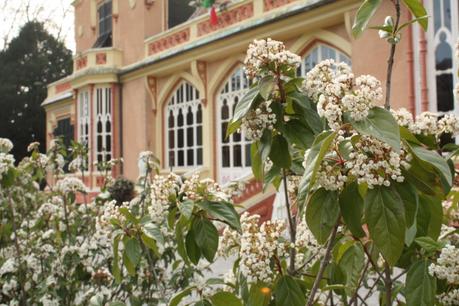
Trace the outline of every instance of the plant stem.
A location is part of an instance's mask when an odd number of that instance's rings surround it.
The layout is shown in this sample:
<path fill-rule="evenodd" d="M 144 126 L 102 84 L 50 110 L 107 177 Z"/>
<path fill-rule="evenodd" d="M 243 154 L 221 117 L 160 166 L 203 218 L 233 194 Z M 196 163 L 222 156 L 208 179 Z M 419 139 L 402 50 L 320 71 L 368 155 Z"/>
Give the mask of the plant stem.
<path fill-rule="evenodd" d="M 388 61 L 387 75 L 386 82 L 386 90 L 385 107 L 388 111 L 390 108 L 391 83 L 392 74 L 394 61 L 396 47 L 396 43 L 394 40 L 391 44 L 390 55 Z M 397 33 L 400 21 L 401 10 L 400 7 L 400 0 L 395 0 L 395 4 L 394 2 L 396 13 L 396 20 L 393 33 Z"/>
<path fill-rule="evenodd" d="M 349 302 L 349 305 L 351 305 L 355 302 L 357 306 L 358 293 L 360 286 L 370 265 L 370 260 L 367 260 L 367 262 L 363 271 L 358 282 L 356 289 L 354 293 Z"/>
<path fill-rule="evenodd" d="M 289 201 L 288 192 L 288 188 L 287 186 L 288 182 L 287 175 L 285 169 L 283 169 L 283 181 L 285 197 L 285 202 L 287 213 L 289 225 L 289 229 L 291 242 L 293 244 L 295 244 L 296 240 L 296 223 L 292 215 Z M 296 250 L 294 247 L 290 247 L 290 257 L 289 272 L 291 275 L 295 274 L 295 264 Z"/>
<path fill-rule="evenodd" d="M 385 260 L 384 268 L 385 276 L 384 281 L 385 287 L 386 301 L 386 305 L 391 306 L 392 304 L 392 285 L 391 270 L 387 262 Z"/>
<path fill-rule="evenodd" d="M 314 299 L 318 289 L 319 289 L 319 285 L 331 256 L 331 252 L 333 247 L 337 232 L 339 224 L 340 217 L 338 217 L 329 239 L 324 257 L 320 265 L 319 271 L 315 280 L 308 299 L 307 306 L 312 306 L 314 302 Z"/>

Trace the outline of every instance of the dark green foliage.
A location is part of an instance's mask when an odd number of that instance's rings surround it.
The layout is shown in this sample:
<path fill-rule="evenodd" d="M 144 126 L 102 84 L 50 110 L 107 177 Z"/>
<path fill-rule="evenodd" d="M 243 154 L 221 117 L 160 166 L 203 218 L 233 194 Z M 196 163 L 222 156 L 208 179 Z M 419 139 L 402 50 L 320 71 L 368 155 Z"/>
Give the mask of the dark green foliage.
<path fill-rule="evenodd" d="M 12 152 L 18 161 L 26 156 L 28 144 L 34 141 L 39 141 L 42 145 L 40 149 L 43 150 L 46 136 L 45 123 L 45 112 L 41 105 L 47 95 L 47 85 L 63 77 L 72 73 L 72 52 L 65 47 L 63 43 L 58 41 L 46 31 L 42 23 L 36 22 L 28 22 L 22 27 L 18 36 L 14 38 L 5 50 L 0 51 L 0 106 L 2 110 L 0 114 L 0 137 L 5 137 L 11 139 L 15 145 Z"/>
<path fill-rule="evenodd" d="M 113 185 L 108 188 L 109 194 L 110 192 L 110 197 L 114 200 L 116 200 L 117 204 L 120 205 L 124 202 L 132 200 L 134 196 L 134 183 L 131 181 L 122 177 L 118 177 L 115 181 Z"/>

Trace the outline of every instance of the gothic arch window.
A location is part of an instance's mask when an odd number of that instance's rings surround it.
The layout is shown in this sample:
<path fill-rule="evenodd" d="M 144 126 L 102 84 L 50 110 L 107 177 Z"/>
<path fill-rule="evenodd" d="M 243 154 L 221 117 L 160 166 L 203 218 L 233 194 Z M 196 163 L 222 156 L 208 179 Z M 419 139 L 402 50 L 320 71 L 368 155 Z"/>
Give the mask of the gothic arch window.
<path fill-rule="evenodd" d="M 314 44 L 313 48 L 308 51 L 303 58 L 302 64 L 298 69 L 298 75 L 303 76 L 308 72 L 316 65 L 320 62 L 327 59 L 332 59 L 338 62 L 344 62 L 351 66 L 351 59 L 346 54 L 341 51 L 326 44 L 322 43 L 319 43 L 315 45 Z"/>
<path fill-rule="evenodd" d="M 89 139 L 90 135 L 90 107 L 89 90 L 85 90 L 81 90 L 78 95 L 78 103 L 77 107 L 78 111 L 77 122 L 77 141 L 84 145 L 90 150 L 90 143 Z M 86 171 L 88 166 L 88 162 L 89 161 L 85 160 L 85 165 Z"/>
<path fill-rule="evenodd" d="M 98 162 L 110 161 L 112 157 L 112 92 L 111 87 L 99 87 L 95 89 L 94 121 L 94 130 L 95 152 L 95 161 Z"/>
<path fill-rule="evenodd" d="M 246 139 L 241 133 L 236 133 L 226 138 L 227 125 L 233 116 L 234 110 L 237 104 L 246 93 L 249 87 L 249 82 L 242 68 L 238 67 L 226 81 L 217 96 L 217 119 L 218 147 L 217 145 L 218 157 L 219 183 L 223 184 L 241 177 L 251 172 L 250 149 L 251 142 Z"/>
<path fill-rule="evenodd" d="M 453 59 L 453 55 L 454 45 L 458 37 L 458 5 L 457 0 L 434 0 L 428 2 L 428 10 L 433 19 L 432 25 L 429 29 L 429 41 L 428 45 L 430 70 L 434 72 L 430 74 L 429 86 L 430 98 L 430 110 L 444 114 L 454 110 L 454 99 L 453 88 L 455 81 L 455 72 L 456 68 Z"/>
<path fill-rule="evenodd" d="M 203 151 L 202 122 L 203 114 L 202 105 L 200 101 L 199 91 L 187 81 L 182 81 L 177 87 L 173 93 L 164 111 L 165 113 L 164 117 L 166 122 L 167 132 L 165 136 L 166 140 L 167 164 L 169 168 L 180 167 L 178 168 L 199 166 L 203 164 Z"/>

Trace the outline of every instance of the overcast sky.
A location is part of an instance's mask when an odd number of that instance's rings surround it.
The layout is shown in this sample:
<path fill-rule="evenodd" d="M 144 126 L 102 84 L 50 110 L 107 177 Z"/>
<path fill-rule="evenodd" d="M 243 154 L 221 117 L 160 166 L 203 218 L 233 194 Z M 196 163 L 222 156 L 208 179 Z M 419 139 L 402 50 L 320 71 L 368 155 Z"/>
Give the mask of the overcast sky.
<path fill-rule="evenodd" d="M 16 36 L 20 28 L 26 21 L 35 19 L 40 21 L 45 22 L 47 29 L 54 35 L 64 41 L 67 47 L 73 51 L 75 50 L 74 33 L 74 23 L 73 6 L 70 4 L 75 0 L 0 0 L 0 49 L 4 48 L 5 41 L 10 41 L 12 37 Z"/>

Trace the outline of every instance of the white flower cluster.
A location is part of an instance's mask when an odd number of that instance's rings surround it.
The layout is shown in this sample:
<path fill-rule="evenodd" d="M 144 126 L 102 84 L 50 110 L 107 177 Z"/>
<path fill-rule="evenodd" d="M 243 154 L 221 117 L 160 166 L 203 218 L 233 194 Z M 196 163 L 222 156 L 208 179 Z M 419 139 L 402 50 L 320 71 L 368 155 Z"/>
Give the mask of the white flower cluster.
<path fill-rule="evenodd" d="M 75 172 L 82 171 L 80 170 L 85 168 L 86 161 L 85 163 L 84 159 L 81 156 L 78 156 L 72 160 L 69 164 L 68 168 L 70 172 L 77 173 Z"/>
<path fill-rule="evenodd" d="M 345 162 L 345 167 L 350 170 L 348 175 L 356 177 L 359 184 L 364 183 L 368 184 L 368 188 L 372 188 L 379 185 L 390 186 L 390 181 L 403 182 L 404 178 L 402 174 L 402 166 L 408 168 L 412 157 L 402 149 L 400 154 L 393 151 L 389 145 L 372 137 L 366 136 L 361 136 L 361 138 L 354 146 L 356 150 L 348 155 L 350 159 Z"/>
<path fill-rule="evenodd" d="M 287 69 L 299 67 L 302 59 L 297 55 L 287 50 L 282 42 L 266 38 L 268 39 L 254 40 L 249 46 L 246 57 L 244 61 L 246 75 L 251 79 L 257 77 L 261 77 L 267 74 L 272 69 L 276 72 L 282 67 L 286 67 Z"/>
<path fill-rule="evenodd" d="M 317 101 L 317 109 L 319 116 L 326 118 L 328 124 L 332 129 L 337 130 L 341 126 L 343 113 L 347 112 L 352 119 L 358 121 L 367 117 L 370 109 L 383 99 L 383 95 L 380 81 L 374 77 L 369 75 L 363 75 L 355 79 L 350 67 L 344 63 L 337 63 L 333 60 L 324 60 L 315 66 L 312 70 L 307 73 L 303 86 L 304 90 L 309 97 Z"/>
<path fill-rule="evenodd" d="M 454 289 L 436 296 L 441 305 L 448 306 L 459 306 L 459 289 Z"/>
<path fill-rule="evenodd" d="M 430 135 L 434 135 L 438 137 L 444 134 L 450 134 L 453 136 L 459 135 L 459 117 L 453 114 L 448 114 L 444 115 L 441 119 L 438 119 L 438 114 L 430 112 L 424 112 L 420 114 L 413 121 L 413 116 L 409 111 L 404 108 L 400 108 L 399 110 L 391 110 L 392 113 L 398 124 L 407 128 L 414 134 Z"/>
<path fill-rule="evenodd" d="M 38 150 L 38 149 L 40 145 L 40 143 L 38 142 L 33 142 L 29 144 L 27 148 L 27 151 L 30 152 L 37 150 Z"/>
<path fill-rule="evenodd" d="M 436 263 L 432 263 L 429 267 L 429 273 L 433 276 L 447 281 L 451 285 L 459 285 L 459 249 L 453 245 L 447 244 L 441 251 Z"/>
<path fill-rule="evenodd" d="M 250 283 L 259 281 L 266 282 L 272 281 L 278 268 L 273 263 L 274 257 L 282 258 L 287 254 L 288 246 L 288 242 L 284 242 L 282 235 L 286 228 L 285 220 L 268 221 L 264 222 L 261 226 L 259 225 L 260 215 L 251 215 L 245 213 L 241 215 L 241 225 L 242 235 L 230 229 L 226 229 L 221 241 L 219 254 L 233 254 L 239 246 L 240 270 Z"/>
<path fill-rule="evenodd" d="M 5 153 L 1 153 L 0 151 L 0 179 L 2 178 L 4 174 L 8 172 L 10 168 L 14 166 L 15 159 L 14 159 L 13 155 Z"/>
<path fill-rule="evenodd" d="M 75 193 L 76 192 L 87 192 L 87 189 L 83 182 L 78 178 L 68 176 L 58 181 L 57 182 L 55 187 L 56 191 L 60 192 L 64 194 L 71 192 Z"/>
<path fill-rule="evenodd" d="M 262 103 L 254 110 L 250 110 L 247 114 L 242 120 L 241 129 L 248 140 L 259 140 L 262 136 L 265 129 L 272 130 L 277 120 L 275 115 L 272 111 L 270 105 L 271 101 L 267 101 Z"/>
<path fill-rule="evenodd" d="M 184 199 L 188 199 L 194 201 L 208 200 L 213 201 L 227 201 L 231 199 L 231 194 L 223 190 L 216 182 L 209 178 L 203 179 L 202 180 L 199 178 L 199 174 L 195 174 L 190 178 L 185 180 L 181 188 L 180 192 L 184 194 Z"/>
<path fill-rule="evenodd" d="M 13 149 L 13 145 L 11 141 L 9 139 L 5 138 L 0 138 L 0 153 L 8 153 Z"/>
<path fill-rule="evenodd" d="M 299 224 L 298 223 L 297 229 L 296 240 L 295 245 L 298 250 L 305 249 L 309 252 L 309 255 L 325 255 L 325 250 L 322 245 L 319 244 L 310 230 L 304 218 L 303 218 Z"/>
<path fill-rule="evenodd" d="M 167 215 L 169 204 L 171 201 L 175 200 L 177 192 L 179 191 L 181 181 L 180 177 L 172 173 L 167 176 L 155 176 L 150 188 L 152 189 L 150 195 L 151 199 L 151 203 L 148 207 L 148 212 L 151 218 L 154 223 L 160 223 L 164 221 Z"/>

